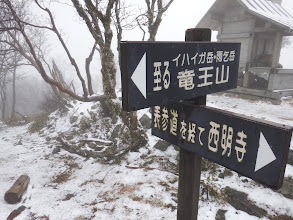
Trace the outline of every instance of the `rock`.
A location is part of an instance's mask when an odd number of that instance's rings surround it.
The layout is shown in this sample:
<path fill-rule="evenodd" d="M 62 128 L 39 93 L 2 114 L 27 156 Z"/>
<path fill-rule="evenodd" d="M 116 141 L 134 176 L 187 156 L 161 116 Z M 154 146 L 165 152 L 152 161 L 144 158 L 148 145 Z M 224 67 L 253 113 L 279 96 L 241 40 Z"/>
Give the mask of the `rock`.
<path fill-rule="evenodd" d="M 84 132 L 91 127 L 91 123 L 90 119 L 85 116 L 83 116 L 80 120 L 79 126 L 81 131 Z"/>
<path fill-rule="evenodd" d="M 60 146 L 59 148 L 58 146 L 54 148 L 52 152 L 54 154 L 56 154 L 60 152 Z"/>
<path fill-rule="evenodd" d="M 100 106 L 98 104 L 94 104 L 96 105 L 91 106 L 91 109 L 96 109 Z"/>
<path fill-rule="evenodd" d="M 71 116 L 70 119 L 69 119 L 71 124 L 75 123 L 78 119 L 78 117 L 76 116 Z"/>
<path fill-rule="evenodd" d="M 293 150 L 290 150 L 289 152 L 287 164 L 293 165 Z"/>
<path fill-rule="evenodd" d="M 166 151 L 167 149 L 171 144 L 165 141 L 161 140 L 160 140 L 154 145 L 154 149 L 155 148 L 162 151 Z"/>
<path fill-rule="evenodd" d="M 284 178 L 282 188 L 277 191 L 286 197 L 290 199 L 293 199 L 293 179 L 291 178 Z"/>
<path fill-rule="evenodd" d="M 139 120 L 142 125 L 145 130 L 146 128 L 146 130 L 151 128 L 151 120 L 145 113 Z"/>
<path fill-rule="evenodd" d="M 23 145 L 20 139 L 19 142 L 18 141 L 17 145 Z"/>
<path fill-rule="evenodd" d="M 225 214 L 227 211 L 228 210 L 219 209 L 216 214 L 215 220 L 225 220 L 226 218 L 225 219 Z"/>
<path fill-rule="evenodd" d="M 46 140 L 48 142 L 52 139 L 50 137 L 46 137 L 45 141 Z"/>
<path fill-rule="evenodd" d="M 267 211 L 255 205 L 253 201 L 249 200 L 248 201 L 247 195 L 246 193 L 238 191 L 229 187 L 224 188 L 224 192 L 227 202 L 235 208 L 235 209 L 243 211 L 249 214 L 250 215 L 256 216 L 260 218 L 267 215 Z"/>
<path fill-rule="evenodd" d="M 225 177 L 224 173 L 220 173 L 218 176 L 219 178 L 224 179 Z"/>
<path fill-rule="evenodd" d="M 223 179 L 228 176 L 232 176 L 233 174 L 231 170 L 225 168 L 223 172 L 222 172 L 217 176 L 222 179 Z"/>

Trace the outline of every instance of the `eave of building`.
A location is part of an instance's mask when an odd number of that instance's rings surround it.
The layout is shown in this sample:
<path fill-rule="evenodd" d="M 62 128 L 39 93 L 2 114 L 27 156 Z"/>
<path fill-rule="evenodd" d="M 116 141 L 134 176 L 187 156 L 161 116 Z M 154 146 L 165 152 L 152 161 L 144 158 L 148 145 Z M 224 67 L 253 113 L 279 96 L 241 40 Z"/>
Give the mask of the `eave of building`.
<path fill-rule="evenodd" d="M 224 15 L 225 11 L 229 7 L 235 6 L 235 4 L 241 5 L 246 12 L 247 13 L 255 16 L 270 22 L 274 24 L 281 29 L 284 33 L 284 35 L 293 36 L 293 16 L 289 14 L 290 13 L 279 4 L 264 0 L 232 0 L 234 1 L 226 0 L 217 0 L 211 7 L 197 25 L 196 27 L 201 28 L 211 28 L 212 30 L 216 30 L 220 27 L 221 23 L 221 16 Z"/>

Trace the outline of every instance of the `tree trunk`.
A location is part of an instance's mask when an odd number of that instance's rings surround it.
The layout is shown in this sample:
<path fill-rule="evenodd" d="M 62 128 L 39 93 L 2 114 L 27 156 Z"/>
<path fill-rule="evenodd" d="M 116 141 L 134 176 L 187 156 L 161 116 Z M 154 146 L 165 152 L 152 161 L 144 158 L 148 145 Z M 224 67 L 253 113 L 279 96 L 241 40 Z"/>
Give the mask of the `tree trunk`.
<path fill-rule="evenodd" d="M 117 98 L 115 90 L 116 84 L 116 71 L 117 73 L 116 66 L 114 60 L 114 55 L 111 49 L 104 47 L 101 54 L 102 60 L 102 69 L 103 85 L 104 93 L 107 99 L 107 105 L 111 112 L 113 123 L 117 123 L 116 122 L 119 116 L 121 117 L 123 122 L 129 129 L 131 137 L 131 150 L 134 151 L 138 150 L 141 147 L 147 145 L 147 138 L 145 133 L 141 126 L 139 125 L 137 117 L 136 112 L 132 112 L 130 113 L 122 111 L 121 106 L 116 104 L 112 100 Z"/>
<path fill-rule="evenodd" d="M 101 68 L 103 84 L 104 95 L 105 95 L 107 100 L 116 99 L 116 94 L 115 90 L 116 86 L 116 66 L 114 60 L 114 55 L 111 49 L 106 47 L 104 47 L 101 51 L 101 58 L 102 70 Z"/>
<path fill-rule="evenodd" d="M 12 89 L 12 104 L 11 113 L 11 117 L 12 119 L 15 115 L 16 98 L 16 64 L 13 71 Z"/>
<path fill-rule="evenodd" d="M 1 119 L 2 120 L 6 119 L 5 118 L 5 114 L 6 104 L 6 100 L 3 96 L 1 100 L 2 102 L 2 107 L 1 112 L 2 110 Z"/>
<path fill-rule="evenodd" d="M 104 94 L 106 98 L 106 103 L 112 118 L 114 124 L 116 123 L 119 117 L 121 117 L 126 126 L 129 128 L 131 136 L 131 144 L 130 149 L 138 148 L 146 144 L 147 141 L 145 133 L 141 127 L 138 123 L 137 117 L 135 113 L 122 112 L 121 105 L 114 101 L 117 98 L 115 89 L 116 87 L 116 73 L 117 71 L 113 53 L 111 47 L 113 33 L 111 29 L 112 15 L 111 11 L 115 2 L 116 2 L 116 11 L 118 8 L 118 2 L 112 0 L 108 2 L 105 12 L 99 11 L 99 8 L 94 5 L 92 1 L 88 0 L 85 1 L 85 7 L 88 9 L 84 9 L 81 5 L 78 0 L 72 0 L 73 3 L 79 14 L 85 21 L 94 39 L 98 46 L 101 60 L 101 64 L 102 68 L 101 71 L 102 75 L 103 87 Z M 101 29 L 101 25 L 103 26 L 104 32 Z M 120 36 L 121 37 L 119 33 L 118 40 Z"/>
<path fill-rule="evenodd" d="M 149 28 L 149 37 L 148 41 L 155 41 L 156 40 L 157 30 L 158 32 L 159 23 L 158 26 L 154 26 L 158 24 L 153 24 L 155 25 L 151 25 Z"/>
<path fill-rule="evenodd" d="M 120 55 L 120 43 L 122 39 L 122 35 L 123 31 L 121 23 L 121 19 L 120 17 L 121 13 L 120 13 L 122 9 L 121 8 L 121 4 L 120 0 L 118 0 L 117 2 L 116 0 L 115 7 L 115 13 L 116 21 L 117 25 L 116 23 L 117 39 L 117 47 L 118 55 L 119 67 L 120 65 L 120 60 L 121 62 Z"/>
<path fill-rule="evenodd" d="M 85 63 L 85 67 L 86 71 L 87 79 L 89 94 L 91 95 L 95 94 L 94 93 L 92 86 L 92 80 L 90 70 L 90 64 L 92 61 L 96 47 L 97 44 L 95 43 L 90 54 L 88 58 L 86 58 Z"/>
<path fill-rule="evenodd" d="M 5 119 L 6 109 L 6 100 L 7 102 L 6 95 L 6 75 L 4 75 L 3 82 L 3 84 L 1 86 L 0 97 L 1 95 L 1 103 L 2 101 L 1 105 L 2 109 L 1 110 L 2 113 L 1 118 L 3 120 Z"/>
<path fill-rule="evenodd" d="M 128 112 L 122 111 L 121 117 L 125 125 L 129 128 L 131 137 L 131 151 L 138 151 L 140 147 L 142 147 L 146 145 L 148 141 L 146 134 L 142 127 L 142 126 L 139 125 L 137 116 L 136 112 Z"/>

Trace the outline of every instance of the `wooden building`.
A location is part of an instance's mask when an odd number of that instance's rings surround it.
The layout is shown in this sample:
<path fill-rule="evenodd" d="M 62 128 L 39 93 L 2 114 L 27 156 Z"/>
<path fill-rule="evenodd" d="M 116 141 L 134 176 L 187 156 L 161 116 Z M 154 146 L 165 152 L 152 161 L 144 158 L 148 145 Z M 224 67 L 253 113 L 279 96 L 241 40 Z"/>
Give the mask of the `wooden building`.
<path fill-rule="evenodd" d="M 197 25 L 198 28 L 209 28 L 218 32 L 217 40 L 221 42 L 241 42 L 240 64 L 239 73 L 238 88 L 236 92 L 251 94 L 273 98 L 279 98 L 283 96 L 293 95 L 293 69 L 283 69 L 279 62 L 280 54 L 282 46 L 282 41 L 284 36 L 293 36 L 293 17 L 285 8 L 281 6 L 282 0 L 216 0 L 212 6 Z"/>

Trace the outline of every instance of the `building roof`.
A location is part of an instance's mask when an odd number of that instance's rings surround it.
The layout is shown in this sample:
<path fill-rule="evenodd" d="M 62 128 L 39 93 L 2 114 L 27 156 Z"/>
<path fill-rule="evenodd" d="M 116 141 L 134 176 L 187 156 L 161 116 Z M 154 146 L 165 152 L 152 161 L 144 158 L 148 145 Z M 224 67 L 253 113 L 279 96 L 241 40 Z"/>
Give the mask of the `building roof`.
<path fill-rule="evenodd" d="M 215 2 L 198 24 L 197 27 L 204 27 L 208 28 L 215 29 L 218 23 L 218 22 L 210 18 L 210 14 L 217 14 L 225 11 L 229 7 L 238 3 L 248 12 L 254 15 L 270 21 L 275 24 L 284 28 L 288 32 L 293 32 L 293 16 L 283 7 L 278 3 L 273 2 L 269 0 L 233 0 L 233 2 L 226 0 L 216 0 Z"/>

